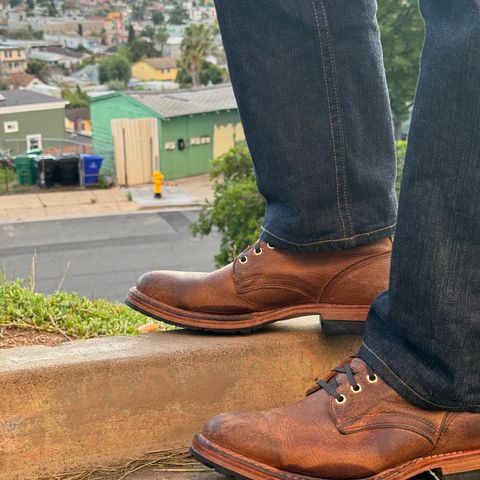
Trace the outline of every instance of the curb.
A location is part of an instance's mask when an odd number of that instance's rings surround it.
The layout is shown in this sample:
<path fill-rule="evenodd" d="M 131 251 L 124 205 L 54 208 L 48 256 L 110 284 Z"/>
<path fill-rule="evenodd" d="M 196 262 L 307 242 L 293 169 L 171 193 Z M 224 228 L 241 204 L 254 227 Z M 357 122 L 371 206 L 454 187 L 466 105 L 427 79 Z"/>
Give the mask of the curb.
<path fill-rule="evenodd" d="M 325 337 L 320 333 L 317 316 L 278 323 L 257 334 L 237 336 L 195 334 L 184 331 L 173 331 L 134 337 L 114 337 L 72 342 L 55 347 L 26 347 L 0 351 L 0 480 L 25 480 L 104 465 L 113 465 L 142 455 L 146 452 L 168 448 L 183 448 L 189 445 L 192 435 L 212 416 L 227 411 L 271 408 L 301 399 L 314 380 L 332 368 L 343 358 L 357 351 L 362 337 Z"/>

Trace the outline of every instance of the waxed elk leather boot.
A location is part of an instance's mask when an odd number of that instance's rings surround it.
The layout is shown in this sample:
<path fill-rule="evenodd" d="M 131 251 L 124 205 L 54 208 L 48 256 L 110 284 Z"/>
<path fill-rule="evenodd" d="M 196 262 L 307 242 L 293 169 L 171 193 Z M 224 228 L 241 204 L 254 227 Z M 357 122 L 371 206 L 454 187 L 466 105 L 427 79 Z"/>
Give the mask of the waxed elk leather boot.
<path fill-rule="evenodd" d="M 219 332 L 251 332 L 273 322 L 306 315 L 320 314 L 323 331 L 328 334 L 361 334 L 371 304 L 375 297 L 388 288 L 392 241 L 390 237 L 372 243 L 344 250 L 313 253 L 296 253 L 278 249 L 268 243 L 260 241 L 248 248 L 229 265 L 211 273 L 201 273 L 166 271 L 154 271 L 142 275 L 135 286 L 129 292 L 125 303 L 149 317 L 182 327 Z"/>
<path fill-rule="evenodd" d="M 208 422 L 201 433 L 196 435 L 191 446 L 191 452 L 198 460 L 224 474 L 243 480 L 406 480 L 424 472 L 433 472 L 432 479 L 478 480 L 480 476 L 480 414 L 422 410 L 408 403 L 382 380 L 374 371 L 359 358 L 354 357 L 317 385 L 304 400 L 290 406 L 257 413 L 236 413 L 217 416 Z"/>

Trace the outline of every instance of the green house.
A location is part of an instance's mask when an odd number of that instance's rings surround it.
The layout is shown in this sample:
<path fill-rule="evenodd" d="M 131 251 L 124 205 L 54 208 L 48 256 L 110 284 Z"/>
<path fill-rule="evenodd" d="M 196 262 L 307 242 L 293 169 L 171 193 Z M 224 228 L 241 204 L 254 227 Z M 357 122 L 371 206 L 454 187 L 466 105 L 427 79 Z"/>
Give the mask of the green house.
<path fill-rule="evenodd" d="M 44 148 L 50 139 L 63 139 L 65 135 L 65 106 L 68 102 L 54 97 L 27 90 L 5 90 L 0 92 L 0 148 L 4 150 L 12 150 L 14 154 L 22 153 L 33 148 Z"/>
<path fill-rule="evenodd" d="M 201 88 L 196 90 L 183 90 L 156 92 L 115 92 L 93 97 L 91 101 L 92 135 L 94 152 L 105 157 L 103 172 L 113 172 L 118 184 L 133 184 L 149 182 L 153 171 L 160 169 L 167 180 L 207 173 L 212 159 L 224 153 L 238 142 L 244 141 L 244 136 L 231 84 L 223 84 L 218 86 Z"/>

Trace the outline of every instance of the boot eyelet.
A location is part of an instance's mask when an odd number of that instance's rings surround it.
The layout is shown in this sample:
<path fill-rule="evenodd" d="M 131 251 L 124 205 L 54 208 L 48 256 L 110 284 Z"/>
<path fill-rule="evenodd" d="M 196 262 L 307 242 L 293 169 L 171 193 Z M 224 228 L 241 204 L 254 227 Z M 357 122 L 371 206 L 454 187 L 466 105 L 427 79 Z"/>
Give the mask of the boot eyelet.
<path fill-rule="evenodd" d="M 344 404 L 346 401 L 346 397 L 343 395 L 341 395 L 341 399 L 339 400 L 337 397 L 335 400 L 337 404 Z"/>
<path fill-rule="evenodd" d="M 257 255 L 257 256 L 262 254 L 263 252 L 262 248 L 257 249 L 259 250 L 255 249 L 254 252 L 254 254 Z"/>
<path fill-rule="evenodd" d="M 360 384 L 357 384 L 357 387 L 353 387 L 352 385 L 351 390 L 351 391 L 356 394 L 360 393 L 361 391 L 362 393 L 362 388 Z"/>
<path fill-rule="evenodd" d="M 375 373 L 373 376 L 367 376 L 367 379 L 369 383 L 373 384 L 378 382 L 378 377 Z"/>
<path fill-rule="evenodd" d="M 239 262 L 243 264 L 246 264 L 248 260 L 248 257 L 245 256 L 245 257 L 239 259 Z"/>
<path fill-rule="evenodd" d="M 269 243 L 267 243 L 267 247 L 272 250 L 273 250 L 276 248 L 273 246 Z"/>

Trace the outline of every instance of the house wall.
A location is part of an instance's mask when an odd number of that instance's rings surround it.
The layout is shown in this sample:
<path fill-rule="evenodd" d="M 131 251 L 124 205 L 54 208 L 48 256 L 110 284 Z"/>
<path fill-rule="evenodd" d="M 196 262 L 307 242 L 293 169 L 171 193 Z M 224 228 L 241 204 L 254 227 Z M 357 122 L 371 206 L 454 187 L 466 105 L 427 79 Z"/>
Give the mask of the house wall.
<path fill-rule="evenodd" d="M 140 80 L 145 81 L 151 81 L 155 80 L 160 81 L 175 81 L 177 76 L 177 68 L 167 69 L 156 69 L 151 66 L 145 62 L 140 61 L 133 64 L 132 69 L 132 76 Z"/>
<path fill-rule="evenodd" d="M 235 109 L 231 111 L 211 112 L 189 116 L 175 117 L 167 121 L 161 121 L 162 125 L 159 130 L 160 140 L 159 144 L 160 152 L 160 168 L 167 179 L 173 179 L 202 174 L 209 171 L 212 159 L 218 155 L 224 153 L 236 143 L 245 140 L 238 113 Z M 203 138 L 208 137 L 211 142 L 198 145 L 192 144 L 192 139 Z M 226 130 L 220 146 L 215 142 L 220 140 L 216 131 L 222 128 Z M 184 150 L 178 150 L 178 139 L 184 139 L 186 146 Z M 175 150 L 169 150 L 165 146 L 169 143 L 175 143 Z"/>
<path fill-rule="evenodd" d="M 111 120 L 127 118 L 130 119 L 155 117 L 155 115 L 140 104 L 131 100 L 128 97 L 121 95 L 105 99 L 93 101 L 90 106 L 92 127 L 92 137 L 93 151 L 97 154 L 104 156 L 104 161 L 102 167 L 102 171 L 107 174 L 113 173 L 114 167 L 112 132 Z"/>
<path fill-rule="evenodd" d="M 43 138 L 65 138 L 65 108 L 59 108 L 50 110 L 18 113 L 0 114 L 0 148 L 5 149 L 13 149 L 14 153 L 24 153 L 26 146 L 26 136 L 33 134 L 41 134 Z M 4 124 L 13 121 L 18 121 L 18 132 L 5 133 Z M 6 140 L 21 139 L 23 141 L 9 142 Z"/>

